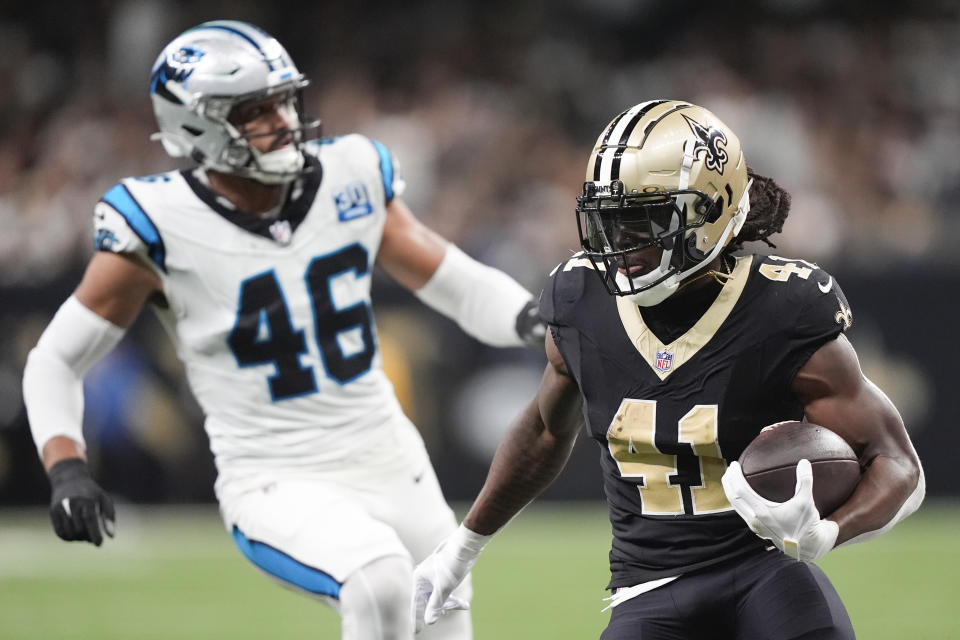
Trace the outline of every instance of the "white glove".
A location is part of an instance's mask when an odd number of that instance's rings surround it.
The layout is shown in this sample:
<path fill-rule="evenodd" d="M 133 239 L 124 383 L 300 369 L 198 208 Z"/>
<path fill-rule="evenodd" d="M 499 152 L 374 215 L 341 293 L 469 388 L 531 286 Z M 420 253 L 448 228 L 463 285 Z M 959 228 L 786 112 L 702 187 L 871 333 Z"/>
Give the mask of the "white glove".
<path fill-rule="evenodd" d="M 753 532 L 762 538 L 771 540 L 775 546 L 788 555 L 798 560 L 810 562 L 820 559 L 834 547 L 839 531 L 838 523 L 821 518 L 813 500 L 812 489 L 813 482 L 812 467 L 808 460 L 802 458 L 797 465 L 797 480 L 794 498 L 782 503 L 770 501 L 757 494 L 749 485 L 738 462 L 732 462 L 722 477 L 722 484 L 729 502 Z"/>
<path fill-rule="evenodd" d="M 431 555 L 418 564 L 413 573 L 413 598 L 411 610 L 416 633 L 420 632 L 425 626 L 434 624 L 449 611 L 469 609 L 469 602 L 451 594 L 468 574 L 491 535 L 479 535 L 462 525 L 437 547 Z"/>

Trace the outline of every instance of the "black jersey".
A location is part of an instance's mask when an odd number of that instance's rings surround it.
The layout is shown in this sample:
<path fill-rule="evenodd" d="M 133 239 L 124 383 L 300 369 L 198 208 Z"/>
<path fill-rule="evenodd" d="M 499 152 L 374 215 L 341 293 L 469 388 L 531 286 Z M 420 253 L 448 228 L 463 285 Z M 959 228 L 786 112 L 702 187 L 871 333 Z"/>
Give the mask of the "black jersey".
<path fill-rule="evenodd" d="M 831 275 L 806 261 L 756 255 L 738 258 L 732 274 L 710 307 L 692 328 L 669 344 L 663 344 L 645 324 L 638 307 L 625 298 L 609 294 L 588 259 L 576 255 L 556 267 L 542 295 L 540 310 L 583 397 L 586 427 L 598 445 L 614 538 L 610 555 L 612 587 L 626 586 L 653 579 L 686 572 L 765 547 L 766 543 L 751 532 L 727 502 L 720 480 L 727 466 L 765 426 L 779 421 L 802 419 L 803 407 L 789 389 L 796 373 L 820 346 L 835 338 L 853 322 L 850 307 Z"/>

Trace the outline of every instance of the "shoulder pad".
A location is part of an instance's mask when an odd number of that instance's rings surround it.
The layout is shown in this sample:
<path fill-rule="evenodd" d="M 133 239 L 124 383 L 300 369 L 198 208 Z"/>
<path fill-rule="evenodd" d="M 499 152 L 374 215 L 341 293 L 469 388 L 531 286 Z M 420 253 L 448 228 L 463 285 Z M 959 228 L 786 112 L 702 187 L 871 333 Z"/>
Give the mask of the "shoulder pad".
<path fill-rule="evenodd" d="M 547 324 L 560 325 L 569 324 L 573 306 L 583 295 L 586 284 L 586 278 L 597 278 L 594 266 L 589 259 L 577 253 L 555 267 L 549 275 L 541 295 L 540 308 L 541 315 Z"/>
<path fill-rule="evenodd" d="M 335 144 L 343 137 L 341 136 L 333 136 L 331 137 L 320 138 L 306 141 L 302 147 L 304 151 L 314 156 L 319 156 L 323 149 Z"/>
<path fill-rule="evenodd" d="M 853 318 L 852 311 L 845 295 L 833 276 L 814 263 L 798 259 L 775 256 L 758 257 L 758 275 L 770 281 L 768 284 L 781 290 L 785 314 L 801 331 L 805 327 L 812 330 L 834 328 L 838 333 L 851 327 Z"/>
<path fill-rule="evenodd" d="M 95 206 L 94 223 L 95 230 L 94 249 L 119 253 L 141 253 L 162 271 L 166 270 L 165 264 L 166 252 L 162 238 L 157 227 L 129 189 L 126 180 L 117 184 L 108 191 Z"/>
<path fill-rule="evenodd" d="M 361 134 L 353 133 L 346 135 L 314 141 L 310 143 L 317 154 L 322 153 L 326 149 L 342 155 L 335 161 L 352 163 L 365 170 L 376 171 L 383 187 L 385 199 L 387 205 L 395 197 L 402 195 L 406 188 L 406 184 L 400 171 L 399 164 L 388 148 L 380 142 Z"/>

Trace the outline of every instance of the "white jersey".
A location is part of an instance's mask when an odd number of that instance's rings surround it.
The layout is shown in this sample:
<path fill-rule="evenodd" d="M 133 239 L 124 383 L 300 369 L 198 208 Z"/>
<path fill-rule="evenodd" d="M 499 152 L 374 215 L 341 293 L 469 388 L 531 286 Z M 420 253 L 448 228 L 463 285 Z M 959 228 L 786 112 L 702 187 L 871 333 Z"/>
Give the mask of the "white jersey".
<path fill-rule="evenodd" d="M 259 473 L 314 471 L 351 463 L 383 443 L 402 412 L 382 368 L 370 302 L 371 274 L 383 232 L 387 203 L 403 188 L 391 155 L 382 145 L 357 134 L 307 144 L 308 173 L 295 182 L 278 218 L 269 221 L 242 214 L 204 185 L 195 172 L 174 172 L 119 181 L 95 208 L 97 249 L 138 254 L 160 275 L 167 307 L 156 306 L 157 314 L 174 341 L 192 389 L 207 417 L 206 428 L 219 472 L 218 493 L 230 482 L 235 491 Z"/>

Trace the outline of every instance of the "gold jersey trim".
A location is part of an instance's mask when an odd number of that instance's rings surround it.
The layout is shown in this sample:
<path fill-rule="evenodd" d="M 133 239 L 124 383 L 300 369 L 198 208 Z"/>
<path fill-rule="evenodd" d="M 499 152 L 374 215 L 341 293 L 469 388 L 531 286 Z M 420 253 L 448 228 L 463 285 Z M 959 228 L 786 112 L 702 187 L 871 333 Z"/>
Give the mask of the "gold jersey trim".
<path fill-rule="evenodd" d="M 622 324 L 631 342 L 656 375 L 663 380 L 692 358 L 711 340 L 730 313 L 742 294 L 747 282 L 754 256 L 737 257 L 730 277 L 724 285 L 719 295 L 704 315 L 684 334 L 668 345 L 663 344 L 646 325 L 643 320 L 638 306 L 624 297 L 617 296 L 617 306 Z M 665 370 L 658 369 L 656 365 L 658 352 L 668 352 L 672 357 L 669 368 Z"/>

